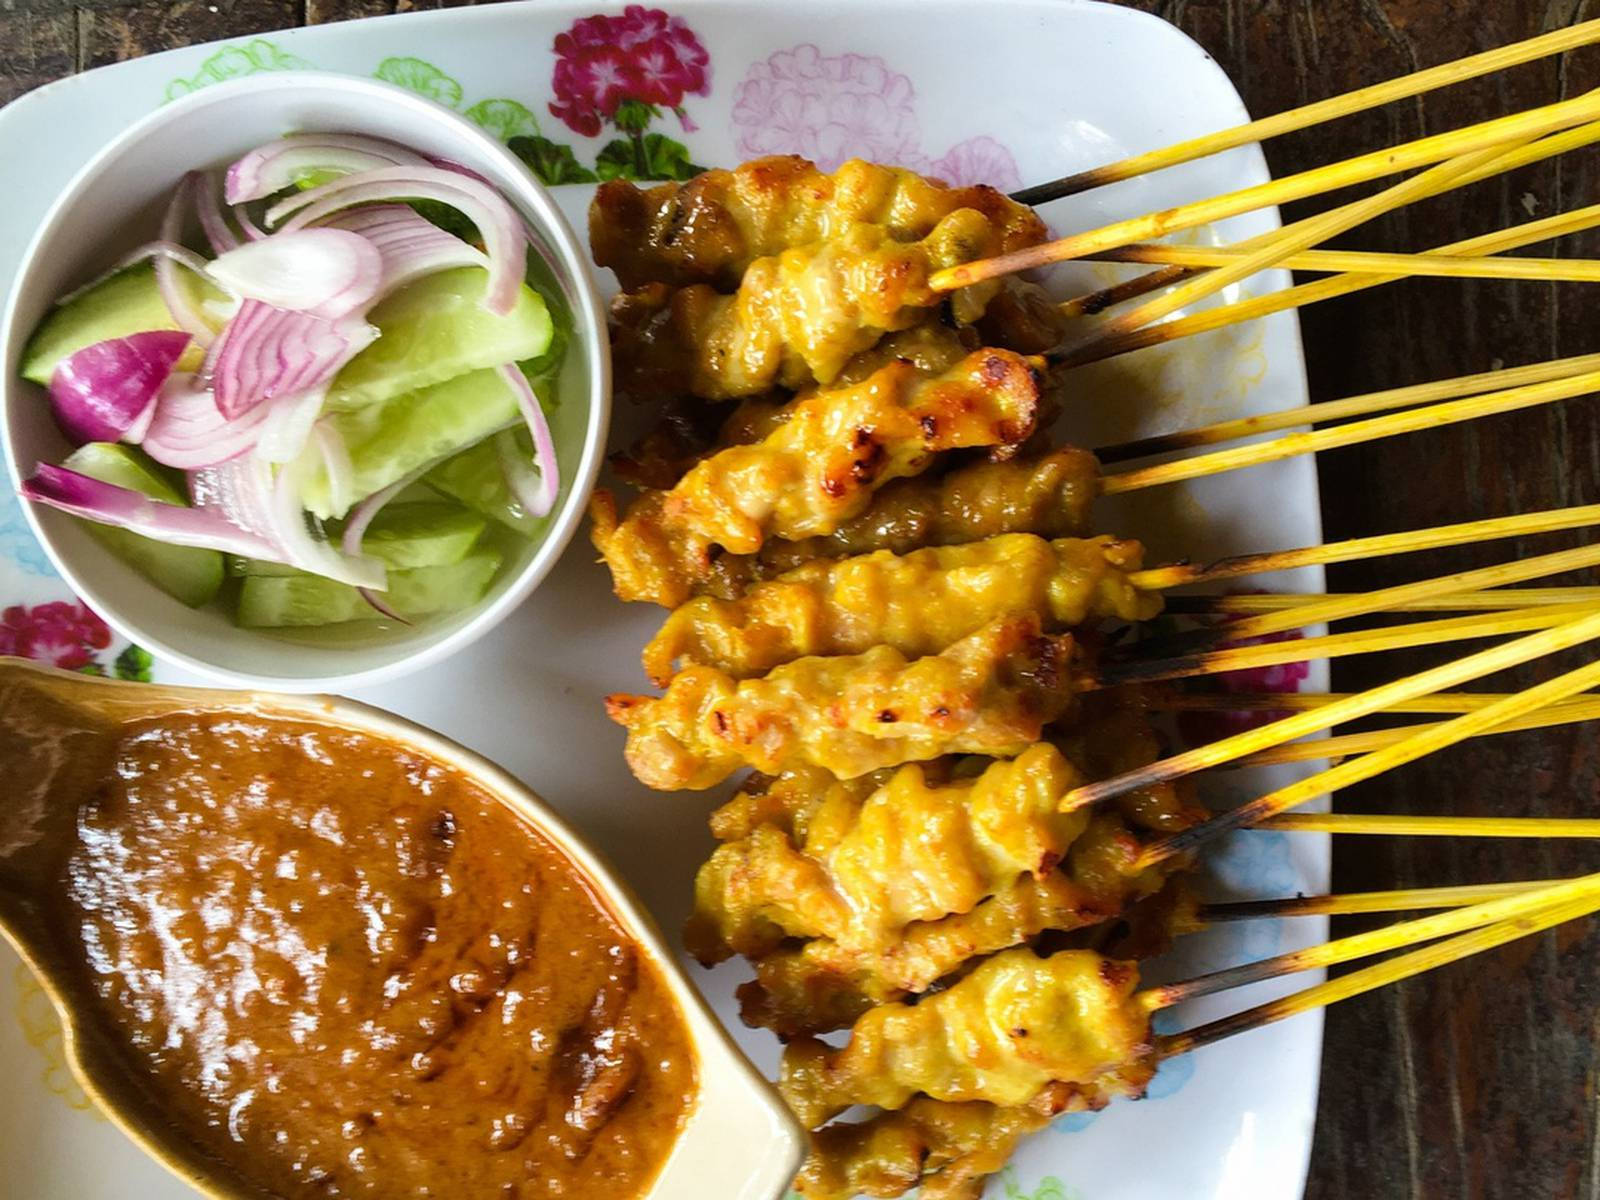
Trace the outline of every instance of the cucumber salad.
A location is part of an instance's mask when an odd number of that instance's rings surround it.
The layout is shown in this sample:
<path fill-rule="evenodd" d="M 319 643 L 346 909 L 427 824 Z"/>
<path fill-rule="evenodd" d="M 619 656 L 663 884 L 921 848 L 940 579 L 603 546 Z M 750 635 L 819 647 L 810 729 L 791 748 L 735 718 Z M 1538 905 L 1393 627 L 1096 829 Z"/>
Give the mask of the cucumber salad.
<path fill-rule="evenodd" d="M 179 183 L 156 239 L 122 259 L 109 274 L 59 302 L 32 336 L 22 362 L 22 376 L 46 387 L 57 425 L 76 448 L 61 464 L 40 463 L 21 489 L 25 498 L 84 518 L 104 546 L 187 606 L 225 604 L 240 625 L 265 629 L 414 619 L 473 606 L 486 594 L 519 539 L 533 537 L 554 506 L 561 483 L 547 417 L 570 323 L 548 268 L 511 203 L 474 172 L 393 143 L 358 135 L 302 133 L 262 146 L 230 165 L 223 178 L 195 171 Z M 184 243 L 191 226 L 204 252 Z"/>

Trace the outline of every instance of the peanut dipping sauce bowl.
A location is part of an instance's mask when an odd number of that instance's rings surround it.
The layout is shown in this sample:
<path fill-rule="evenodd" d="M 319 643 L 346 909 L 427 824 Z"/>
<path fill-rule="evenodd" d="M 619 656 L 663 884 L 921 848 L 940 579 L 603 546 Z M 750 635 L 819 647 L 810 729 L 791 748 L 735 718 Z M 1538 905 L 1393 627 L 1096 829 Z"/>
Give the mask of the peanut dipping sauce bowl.
<path fill-rule="evenodd" d="M 94 1015 L 97 999 L 81 985 L 82 967 L 52 925 L 50 904 L 67 902 L 54 874 L 77 836 L 77 813 L 105 778 L 112 748 L 127 724 L 168 715 L 213 713 L 284 719 L 366 735 L 425 757 L 458 773 L 521 818 L 571 864 L 624 932 L 655 965 L 683 1016 L 699 1075 L 681 1131 L 654 1181 L 637 1200 L 774 1200 L 783 1195 L 804 1153 L 804 1135 L 775 1092 L 742 1055 L 677 965 L 661 934 L 626 885 L 536 794 L 494 764 L 436 733 L 365 704 L 328 696 L 202 689 L 126 683 L 44 668 L 17 659 L 0 657 L 0 932 L 38 976 L 62 1022 L 67 1061 L 89 1095 L 117 1125 L 165 1167 L 211 1200 L 275 1200 L 275 1194 L 210 1155 L 178 1127 Z"/>

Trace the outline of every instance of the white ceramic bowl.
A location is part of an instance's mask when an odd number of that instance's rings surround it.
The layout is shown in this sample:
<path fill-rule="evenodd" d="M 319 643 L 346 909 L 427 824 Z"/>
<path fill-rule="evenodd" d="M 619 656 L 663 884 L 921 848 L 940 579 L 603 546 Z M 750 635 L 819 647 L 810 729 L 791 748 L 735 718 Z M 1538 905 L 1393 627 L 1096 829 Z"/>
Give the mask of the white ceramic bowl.
<path fill-rule="evenodd" d="M 287 131 L 357 132 L 389 139 L 472 168 L 493 183 L 529 221 L 556 273 L 575 326 L 551 421 L 562 478 L 561 494 L 543 532 L 504 567 L 489 595 L 471 609 L 394 634 L 290 637 L 238 628 L 218 609 L 189 610 L 103 548 L 74 517 L 25 503 L 33 530 L 64 579 L 120 633 L 172 662 L 225 683 L 290 690 L 341 690 L 388 680 L 439 660 L 484 634 L 520 604 L 548 573 L 574 533 L 601 463 L 609 417 L 609 357 L 602 306 L 590 276 L 586 251 L 546 191 L 504 146 L 458 115 L 415 94 L 375 81 L 311 72 L 260 74 L 195 92 L 142 119 L 90 160 L 57 200 L 24 256 L 0 325 L 0 366 L 6 451 L 13 487 L 32 472 L 37 462 L 60 462 L 72 449 L 55 427 L 43 389 L 20 379 L 17 368 L 30 333 L 58 298 L 103 272 L 117 257 L 153 236 L 173 187 L 188 170 L 220 166 Z"/>

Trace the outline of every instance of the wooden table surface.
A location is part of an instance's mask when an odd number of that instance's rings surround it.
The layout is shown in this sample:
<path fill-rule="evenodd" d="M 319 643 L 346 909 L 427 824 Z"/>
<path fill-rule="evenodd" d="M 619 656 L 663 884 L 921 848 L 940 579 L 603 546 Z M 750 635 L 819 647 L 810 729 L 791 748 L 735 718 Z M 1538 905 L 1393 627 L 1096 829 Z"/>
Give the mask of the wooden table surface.
<path fill-rule="evenodd" d="M 1318 1129 L 1308 1194 L 1311 1200 L 1600 1199 L 1600 923 L 1571 927 L 1340 1006 L 1329 1015 Z M 1600 14 L 1589 0 L 1133 0 L 1184 28 L 1226 68 L 1254 114 L 1265 114 Z M 1320 460 L 1328 539 L 1600 500 L 1600 422 L 1591 399 L 1332 453 Z M 1436 282 L 1397 285 L 1315 306 L 1302 314 L 1314 400 L 1600 349 L 1600 325 L 1578 285 Z M 420 0 L 91 0 L 0 0 L 0 103 L 62 75 L 157 50 L 288 26 L 440 6 Z M 1341 795 L 1340 808 L 1356 811 L 1541 815 L 1592 815 L 1600 792 L 1600 760 L 1592 727 L 1480 740 Z M 1592 49 L 1360 116 L 1267 147 L 1275 175 L 1600 87 L 1600 49 Z M 1600 150 L 1592 149 L 1385 218 L 1345 242 L 1378 250 L 1418 250 L 1600 200 Z M 1583 844 L 1358 839 L 1336 852 L 1336 885 L 1343 890 L 1561 876 L 1600 868 L 1600 856 Z M 1523 547 L 1508 544 L 1419 556 L 1403 565 L 1414 579 L 1576 542 L 1555 534 Z M 1337 666 L 1335 686 L 1351 690 L 1432 660 L 1421 654 Z M 1382 566 L 1333 570 L 1330 590 L 1356 590 L 1394 581 Z M 1592 235 L 1525 252 L 1600 255 Z M 1506 682 L 1525 684 L 1555 673 L 1547 662 Z"/>

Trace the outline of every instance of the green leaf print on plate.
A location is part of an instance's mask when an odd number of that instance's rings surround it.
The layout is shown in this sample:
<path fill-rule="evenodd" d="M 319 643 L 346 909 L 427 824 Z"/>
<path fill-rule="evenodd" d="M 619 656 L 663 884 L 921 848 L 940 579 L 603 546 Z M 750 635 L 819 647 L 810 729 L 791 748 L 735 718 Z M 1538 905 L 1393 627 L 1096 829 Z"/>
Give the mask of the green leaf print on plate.
<path fill-rule="evenodd" d="M 153 659 L 150 653 L 138 645 L 131 643 L 114 659 L 113 674 L 117 679 L 140 682 L 149 682 L 151 678 Z"/>
<path fill-rule="evenodd" d="M 172 80 L 165 89 L 165 99 L 170 101 L 207 86 L 262 72 L 313 69 L 314 65 L 286 51 L 268 39 L 257 38 L 250 41 L 227 45 L 216 51 L 202 62 L 200 70 L 193 75 Z"/>
<path fill-rule="evenodd" d="M 432 63 L 413 57 L 392 57 L 382 61 L 375 72 L 376 78 L 414 92 L 452 108 L 459 106 L 463 96 L 461 84 Z"/>
<path fill-rule="evenodd" d="M 554 142 L 542 136 L 513 137 L 509 142 L 509 148 L 523 161 L 539 180 L 547 185 L 590 183 L 597 181 L 597 175 L 579 162 L 570 146 Z"/>
<path fill-rule="evenodd" d="M 1053 1176 L 1043 1178 L 1032 1192 L 1024 1191 L 1017 1181 L 1017 1174 L 1014 1168 L 1006 1167 L 999 1176 L 1004 1200 L 1082 1200 L 1081 1194 L 1074 1189 L 1069 1190 L 1061 1180 Z"/>
<path fill-rule="evenodd" d="M 503 141 L 509 142 L 512 138 L 538 135 L 540 131 L 536 117 L 527 107 L 515 100 L 501 98 L 481 101 L 467 109 L 463 115 Z"/>
<path fill-rule="evenodd" d="M 685 181 L 706 170 L 690 161 L 688 148 L 658 131 L 641 136 L 637 132 L 628 139 L 615 139 L 602 148 L 596 159 L 596 171 L 600 179 L 661 180 Z"/>

